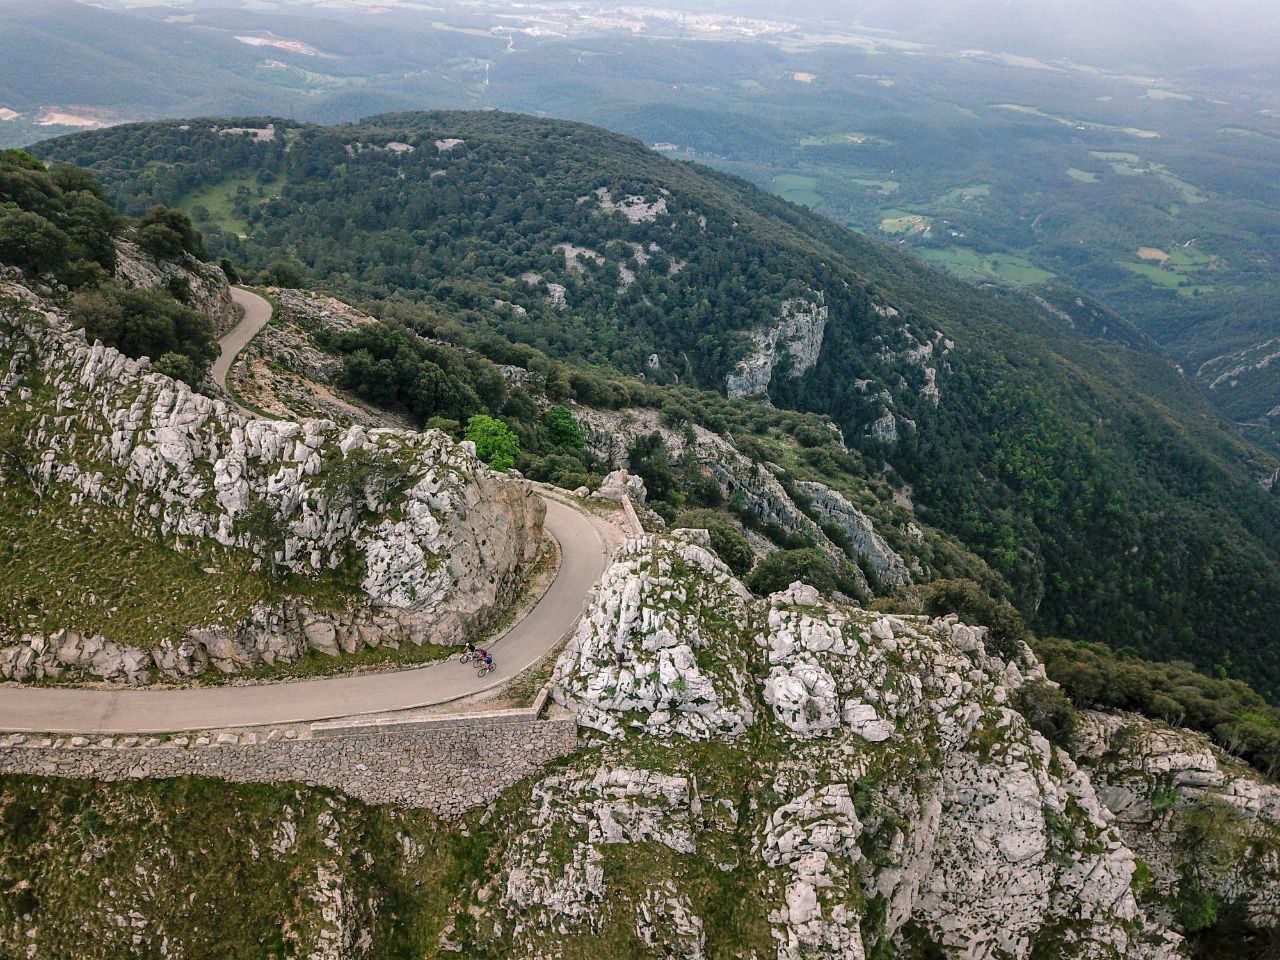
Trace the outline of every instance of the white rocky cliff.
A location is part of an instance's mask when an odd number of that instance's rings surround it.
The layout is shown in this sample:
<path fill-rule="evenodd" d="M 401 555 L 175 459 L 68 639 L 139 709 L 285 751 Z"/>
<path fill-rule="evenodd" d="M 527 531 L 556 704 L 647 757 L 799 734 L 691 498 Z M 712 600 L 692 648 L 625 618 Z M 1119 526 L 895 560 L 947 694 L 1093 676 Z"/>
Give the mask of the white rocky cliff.
<path fill-rule="evenodd" d="M 137 533 L 187 552 L 213 545 L 250 555 L 261 577 L 309 583 L 344 580 L 350 584 L 341 602 L 287 596 L 231 621 L 195 623 L 151 649 L 129 648 L 104 635 L 85 636 L 74 622 L 50 633 L 9 637 L 0 654 L 0 675 L 19 680 L 73 671 L 142 683 L 153 668 L 174 679 L 213 667 L 226 672 L 298 658 L 310 648 L 331 654 L 385 644 L 456 641 L 506 603 L 541 546 L 542 501 L 493 475 L 466 449 L 441 434 L 346 427 L 324 420 L 295 422 L 251 419 L 100 344 L 89 345 L 64 319 L 19 286 L 8 285 L 0 309 L 0 399 L 6 432 L 21 441 L 24 478 L 41 497 L 59 498 L 73 509 L 92 503 L 118 517 Z"/>
<path fill-rule="evenodd" d="M 828 309 L 820 293 L 811 300 L 793 299 L 784 302 L 774 323 L 756 334 L 752 354 L 740 363 L 726 381 L 726 392 L 731 399 L 766 394 L 775 371 L 784 361 L 789 364 L 788 375 L 792 377 L 801 376 L 816 367 L 828 319 Z"/>
<path fill-rule="evenodd" d="M 696 958 L 718 955 L 796 960 L 803 957 L 860 958 L 873 956 L 1171 958 L 1188 955 L 1176 921 L 1143 896 L 1149 867 L 1136 854 L 1124 816 L 1112 811 L 1117 791 L 1110 775 L 1098 786 L 1087 770 L 1036 732 L 1017 708 L 1020 687 L 1046 682 L 1029 649 L 1009 663 L 987 652 L 984 629 L 945 619 L 882 615 L 830 603 L 800 583 L 763 601 L 753 598 L 708 549 L 697 530 L 631 540 L 604 577 L 555 673 L 555 695 L 588 731 L 588 748 L 533 785 L 527 810 L 504 826 L 502 866 L 474 905 L 478 947 L 506 944 L 515 956 L 559 957 L 566 944 L 633 936 L 660 955 Z M 1272 831 L 1277 813 L 1269 791 L 1233 786 L 1229 775 L 1215 786 Z M 1279 889 L 1271 860 L 1248 888 L 1256 909 L 1270 908 Z"/>

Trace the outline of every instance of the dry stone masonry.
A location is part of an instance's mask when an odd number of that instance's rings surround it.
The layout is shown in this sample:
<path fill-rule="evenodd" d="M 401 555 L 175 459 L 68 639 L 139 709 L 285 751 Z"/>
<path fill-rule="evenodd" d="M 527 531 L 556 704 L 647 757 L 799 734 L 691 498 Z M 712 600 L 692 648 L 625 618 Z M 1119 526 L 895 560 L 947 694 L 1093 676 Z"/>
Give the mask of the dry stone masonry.
<path fill-rule="evenodd" d="M 408 725 L 392 732 L 319 738 L 286 738 L 276 731 L 186 736 L 163 740 L 137 737 L 85 738 L 12 735 L 0 738 L 0 774 L 24 774 L 104 780 L 153 779 L 197 775 L 244 783 L 302 783 L 334 788 L 363 802 L 429 809 L 447 819 L 491 802 L 505 790 L 576 748 L 576 725 L 571 716 L 540 720 L 531 716 L 516 718 L 479 714 Z"/>

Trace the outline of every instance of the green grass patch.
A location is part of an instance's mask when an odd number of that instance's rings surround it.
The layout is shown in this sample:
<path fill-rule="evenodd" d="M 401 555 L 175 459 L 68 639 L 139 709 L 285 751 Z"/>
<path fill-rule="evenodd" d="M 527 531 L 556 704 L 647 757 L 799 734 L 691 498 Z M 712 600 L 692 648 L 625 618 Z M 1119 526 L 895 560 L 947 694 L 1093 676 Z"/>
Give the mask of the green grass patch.
<path fill-rule="evenodd" d="M 931 227 L 932 221 L 929 217 L 919 214 L 897 209 L 883 211 L 880 228 L 883 232 L 895 235 L 908 235 L 924 233 Z"/>
<path fill-rule="evenodd" d="M 248 232 L 248 222 L 244 215 L 236 210 L 237 197 L 242 197 L 251 205 L 260 205 L 281 196 L 285 181 L 283 175 L 277 174 L 267 181 L 259 181 L 255 174 L 247 172 L 232 175 L 218 182 L 192 190 L 177 200 L 177 206 L 189 214 L 199 224 L 213 224 L 232 234 L 243 236 Z M 197 216 L 207 211 L 207 217 Z"/>
<path fill-rule="evenodd" d="M 942 194 L 933 202 L 937 205 L 952 206 L 970 203 L 976 200 L 988 198 L 991 192 L 991 184 L 982 183 L 956 187 Z"/>
<path fill-rule="evenodd" d="M 897 193 L 901 185 L 899 181 L 886 179 L 880 179 L 852 177 L 847 179 L 849 182 L 866 187 L 886 196 Z"/>
<path fill-rule="evenodd" d="M 1173 174 L 1165 165 L 1152 162 L 1144 163 L 1139 155 L 1131 152 L 1103 151 L 1091 151 L 1090 155 L 1096 159 L 1107 162 L 1113 173 L 1121 176 L 1134 177 L 1149 175 L 1155 176 L 1178 193 L 1182 201 L 1188 204 L 1199 204 L 1207 202 L 1209 198 L 1196 186 Z"/>
<path fill-rule="evenodd" d="M 1006 253 L 983 254 L 968 248 L 960 247 L 949 247 L 940 249 L 926 249 L 918 252 L 924 259 L 963 279 L 970 280 L 1002 280 L 1019 286 L 1043 283 L 1053 278 L 1054 274 L 1036 266 L 1026 259 L 1017 255 Z"/>
<path fill-rule="evenodd" d="M 254 558 L 248 551 L 225 547 L 213 541 L 139 534 L 98 504 L 73 505 L 56 489 L 38 498 L 31 489 L 6 477 L 0 492 L 0 633 L 14 637 L 26 633 L 49 633 L 68 626 L 124 644 L 153 648 L 166 638 L 176 640 L 189 626 L 229 625 L 249 615 L 255 603 L 274 603 L 288 596 L 306 596 L 320 609 L 342 606 L 358 585 L 342 583 L 338 572 L 313 579 L 294 575 L 274 577 L 265 571 L 252 569 Z"/>
<path fill-rule="evenodd" d="M 1214 284 L 1204 282 L 1201 275 L 1218 269 L 1220 265 L 1218 258 L 1195 247 L 1177 246 L 1170 249 L 1168 259 L 1160 263 L 1146 262 L 1116 261 L 1117 265 L 1156 287 L 1175 291 L 1181 296 L 1198 296 L 1214 289 Z"/>
<path fill-rule="evenodd" d="M 474 852 L 470 838 L 426 812 L 370 807 L 329 791 L 290 785 L 235 785 L 199 778 L 107 784 L 76 780 L 0 777 L 0 902 L 0 930 L 36 929 L 40 955 L 97 960 L 124 956 L 289 957 L 312 955 L 334 923 L 317 891 L 323 873 L 344 887 L 344 922 L 370 933 L 379 957 L 432 955 L 457 895 L 468 888 L 485 851 Z M 131 910 L 148 920 L 142 927 L 127 923 Z M 401 837 L 411 840 L 416 857 L 408 857 Z M 280 830 L 292 823 L 295 840 Z"/>
<path fill-rule="evenodd" d="M 1100 179 L 1098 175 L 1075 167 L 1069 167 L 1066 174 L 1072 179 L 1080 182 L 1089 183 L 1096 183 Z"/>
<path fill-rule="evenodd" d="M 804 147 L 838 146 L 844 145 L 855 146 L 866 144 L 887 145 L 891 141 L 878 136 L 857 132 L 839 132 L 830 134 L 802 137 L 799 144 Z"/>
<path fill-rule="evenodd" d="M 805 206 L 813 207 L 821 204 L 821 197 L 817 191 L 818 179 L 797 174 L 780 174 L 773 179 L 773 192 L 793 203 Z"/>
<path fill-rule="evenodd" d="M 1175 288 L 1187 282 L 1188 278 L 1182 273 L 1164 266 L 1148 263 L 1132 263 L 1125 261 L 1118 261 L 1119 266 L 1141 277 L 1154 285 L 1169 288 Z"/>

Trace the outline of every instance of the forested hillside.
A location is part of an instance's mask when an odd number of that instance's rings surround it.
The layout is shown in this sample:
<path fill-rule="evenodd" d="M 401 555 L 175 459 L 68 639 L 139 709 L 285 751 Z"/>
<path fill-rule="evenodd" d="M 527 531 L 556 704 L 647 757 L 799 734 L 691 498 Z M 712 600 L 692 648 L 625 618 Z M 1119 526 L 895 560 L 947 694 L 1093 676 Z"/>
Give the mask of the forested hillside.
<path fill-rule="evenodd" d="M 856 470 L 885 479 L 930 524 L 959 538 L 987 561 L 1037 628 L 1247 674 L 1273 695 L 1280 687 L 1280 662 L 1271 645 L 1280 611 L 1280 501 L 1258 483 L 1276 465 L 1229 433 L 1186 379 L 1160 357 L 1128 350 L 1022 296 L 976 290 L 731 177 L 663 159 L 639 143 L 594 128 L 496 113 L 442 113 L 384 116 L 351 126 L 323 128 L 268 119 L 135 125 L 50 141 L 38 153 L 93 167 L 124 212 L 139 214 L 159 202 L 182 207 L 202 226 L 210 251 L 281 285 L 325 286 L 425 332 L 465 341 L 504 363 L 515 342 L 609 372 L 714 390 L 767 391 L 775 405 L 827 413 L 840 424 Z M 763 353 L 760 332 L 774 331 Z"/>

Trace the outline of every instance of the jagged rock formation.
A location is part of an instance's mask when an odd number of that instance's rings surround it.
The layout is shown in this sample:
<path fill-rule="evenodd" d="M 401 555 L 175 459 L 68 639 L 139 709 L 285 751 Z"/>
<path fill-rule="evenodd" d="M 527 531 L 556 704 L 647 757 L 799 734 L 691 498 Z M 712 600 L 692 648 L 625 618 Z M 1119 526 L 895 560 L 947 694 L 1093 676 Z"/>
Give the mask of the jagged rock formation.
<path fill-rule="evenodd" d="M 912 582 L 904 559 L 896 553 L 876 530 L 870 518 L 851 504 L 844 495 L 820 483 L 800 481 L 795 485 L 808 499 L 812 510 L 824 525 L 835 526 L 844 532 L 853 548 L 872 568 L 881 583 L 890 586 L 898 586 Z"/>
<path fill-rule="evenodd" d="M 1089 713 L 1078 723 L 1074 751 L 1095 784 L 1100 799 L 1112 813 L 1123 839 L 1148 868 L 1141 899 L 1153 913 L 1167 921 L 1188 920 L 1211 903 L 1216 912 L 1221 904 L 1241 913 L 1247 925 L 1262 931 L 1280 928 L 1280 789 L 1246 765 L 1225 755 L 1204 737 L 1185 730 L 1176 730 L 1139 716 Z"/>
<path fill-rule="evenodd" d="M 775 370 L 783 363 L 788 362 L 788 376 L 799 377 L 816 367 L 828 318 L 828 310 L 822 294 L 818 292 L 812 300 L 794 299 L 784 301 L 774 324 L 756 334 L 753 353 L 740 363 L 726 381 L 726 393 L 732 398 L 766 395 Z"/>
<path fill-rule="evenodd" d="M 695 424 L 690 427 L 694 439 L 690 445 L 684 431 L 664 426 L 655 410 L 634 409 L 619 413 L 578 407 L 575 411 L 583 422 L 587 446 L 606 462 L 620 466 L 627 462 L 627 449 L 639 437 L 657 431 L 675 458 L 691 447 L 701 467 L 716 481 L 727 499 L 737 496 L 744 507 L 763 521 L 806 536 L 831 557 L 845 559 L 845 551 L 826 534 L 815 517 L 844 531 L 857 558 L 861 559 L 875 574 L 882 586 L 891 587 L 909 583 L 923 572 L 914 557 L 910 563 L 894 550 L 869 517 L 851 504 L 844 495 L 821 484 L 802 481 L 796 484 L 798 494 L 810 501 L 812 516 L 800 507 L 770 468 L 746 457 L 729 440 Z"/>
<path fill-rule="evenodd" d="M 763 601 L 752 598 L 692 532 L 631 540 L 601 584 L 555 673 L 556 695 L 594 735 L 591 747 L 532 787 L 532 809 L 506 829 L 501 873 L 485 888 L 475 935 L 479 949 L 501 942 L 521 957 L 558 957 L 571 943 L 646 944 L 655 953 L 694 958 L 715 954 L 763 958 L 903 956 L 1170 958 L 1184 956 L 1180 934 L 1133 893 L 1142 869 L 1086 772 L 1037 733 L 1015 706 L 1021 686 L 1046 682 L 1030 650 L 1009 663 L 987 652 L 984 630 L 947 619 L 879 615 L 827 602 L 800 583 Z"/>
<path fill-rule="evenodd" d="M 101 344 L 88 345 L 66 320 L 19 286 L 7 285 L 0 313 L 0 395 L 6 432 L 21 448 L 19 471 L 38 497 L 62 498 L 71 509 L 93 504 L 117 516 L 137 533 L 189 552 L 215 545 L 249 555 L 264 582 L 295 581 L 305 589 L 207 623 L 192 623 L 149 650 L 82 632 L 76 623 L 10 638 L 0 655 L 0 676 L 19 679 L 78 672 L 139 683 L 154 669 L 171 679 L 192 676 L 212 666 L 225 672 L 296 659 L 310 648 L 331 655 L 368 646 L 457 641 L 505 604 L 538 551 L 543 505 L 529 491 L 494 477 L 472 454 L 442 434 L 341 427 L 331 421 L 272 421 L 244 418 L 219 400 L 210 399 Z"/>

